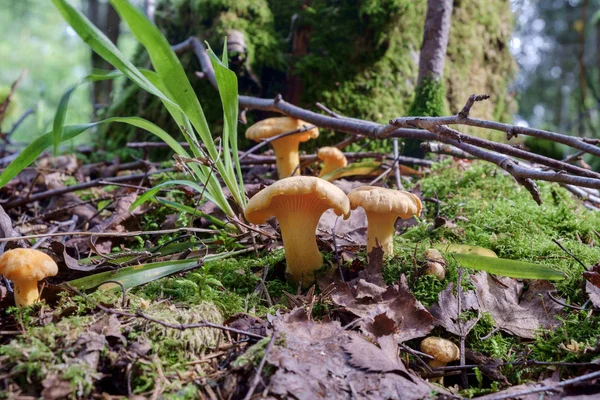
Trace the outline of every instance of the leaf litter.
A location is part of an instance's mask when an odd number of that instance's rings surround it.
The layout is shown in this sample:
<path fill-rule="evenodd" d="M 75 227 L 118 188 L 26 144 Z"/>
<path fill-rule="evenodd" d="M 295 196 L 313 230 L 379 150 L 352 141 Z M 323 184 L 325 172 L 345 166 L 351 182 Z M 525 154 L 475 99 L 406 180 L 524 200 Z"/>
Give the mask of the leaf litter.
<path fill-rule="evenodd" d="M 447 390 L 424 379 L 428 374 L 408 350 L 416 349 L 421 338 L 431 334 L 446 336 L 455 341 L 471 332 L 484 312 L 491 314 L 496 326 L 509 334 L 532 340 L 541 329 L 552 329 L 561 326 L 556 316 L 564 316 L 563 307 L 549 297 L 556 289 L 552 283 L 540 281 L 522 281 L 494 276 L 481 272 L 471 276 L 472 287 L 457 293 L 452 281 L 439 293 L 437 302 L 428 309 L 412 294 L 406 275 L 400 274 L 396 282 L 388 284 L 383 279 L 385 263 L 381 249 L 369 253 L 367 265 L 359 260 L 357 243 L 365 242 L 366 220 L 358 211 L 349 224 L 339 225 L 337 217 L 324 215 L 319 228 L 320 239 L 326 244 L 332 243 L 334 229 L 339 252 L 352 259 L 354 271 L 345 271 L 345 282 L 336 274 L 320 281 L 323 290 L 334 282 L 332 295 L 323 296 L 313 292 L 287 296 L 291 311 L 282 310 L 261 316 L 245 313 L 235 314 L 225 320 L 201 304 L 182 307 L 167 300 L 150 301 L 129 293 L 127 310 L 135 317 L 104 313 L 92 306 L 84 307 L 82 328 L 64 332 L 56 343 L 62 355 L 50 357 L 55 367 L 43 370 L 37 391 L 46 398 L 58 399 L 75 393 L 81 398 L 92 387 L 113 376 L 112 391 L 127 393 L 127 369 L 141 376 L 140 365 L 152 365 L 174 347 L 185 348 L 191 368 L 179 376 L 161 362 L 167 381 L 204 382 L 201 391 L 208 394 L 218 388 L 221 398 L 243 396 L 256 372 L 257 361 L 264 357 L 266 362 L 258 388 L 268 398 L 415 398 L 453 398 L 454 387 Z M 39 220 L 50 228 L 55 220 L 67 220 L 68 213 L 75 213 L 93 231 L 127 231 L 130 223 L 139 224 L 145 208 L 133 213 L 128 209 L 137 196 L 135 191 L 119 188 L 110 192 L 115 202 L 102 212 L 75 193 L 62 194 L 63 202 L 49 201 L 46 205 L 53 213 Z M 94 243 L 86 239 L 72 239 L 66 242 L 50 241 L 44 245 L 52 248 L 63 268 L 60 276 L 68 276 L 64 268 L 85 274 L 94 270 L 100 263 L 80 263 L 86 252 L 110 255 L 116 245 L 125 251 L 132 241 L 113 238 Z M 135 313 L 150 306 L 150 317 L 174 326 L 205 321 L 260 337 L 277 336 L 272 348 L 266 354 L 263 341 L 241 334 L 209 328 L 182 330 L 163 326 Z M 486 378 L 506 386 L 508 382 L 502 371 L 503 361 L 466 348 L 466 361 L 476 364 Z M 53 176 L 45 180 L 14 181 L 6 190 L 21 193 L 30 185 L 35 188 L 61 188 L 64 177 Z M 48 326 L 81 311 L 82 305 L 72 304 L 54 312 L 46 308 L 37 317 L 40 323 Z M 595 306 L 600 272 L 597 265 L 584 274 L 587 294 Z M 19 237 L 18 227 L 12 227 L 12 218 L 0 209 L 0 228 L 4 237 Z M 0 330 L 18 332 L 20 323 L 14 317 L 3 315 L 0 319 Z M 53 307 L 62 303 L 60 292 L 48 287 L 44 295 Z M 0 355 L 0 375 L 13 373 L 16 365 Z M 74 390 L 69 368 L 74 366 L 84 371 Z M 2 304 L 12 301 L 6 286 L 0 284 Z M 255 357 L 245 367 L 235 362 L 245 357 Z M 456 220 L 448 219 L 443 226 L 461 235 L 451 224 Z M 27 349 L 12 341 L 23 357 L 28 354 Z M 327 310 L 315 321 L 315 310 L 323 307 Z M 30 219 L 37 218 L 32 209 L 25 207 Z M 517 388 L 535 389 L 536 384 L 528 384 Z M 567 391 L 554 390 L 566 399 Z M 179 383 L 173 386 L 175 393 L 182 388 Z M 2 342 L 19 336 L 13 333 Z M 166 341 L 157 345 L 156 338 L 162 338 Z M 270 242 L 270 248 L 277 248 L 277 242 Z M 110 261 L 109 268 L 120 265 Z"/>

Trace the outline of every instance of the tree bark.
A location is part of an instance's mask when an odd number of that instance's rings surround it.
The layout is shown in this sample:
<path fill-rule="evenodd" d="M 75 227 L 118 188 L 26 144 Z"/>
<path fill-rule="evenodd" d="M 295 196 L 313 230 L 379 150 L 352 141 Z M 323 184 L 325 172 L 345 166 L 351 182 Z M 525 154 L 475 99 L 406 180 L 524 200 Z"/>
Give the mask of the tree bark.
<path fill-rule="evenodd" d="M 428 6 L 425 23 L 422 45 L 420 55 L 419 66 L 418 85 L 420 85 L 424 79 L 428 78 L 438 81 L 443 75 L 444 64 L 449 36 L 451 16 L 453 7 L 453 0 L 428 0 Z"/>
<path fill-rule="evenodd" d="M 113 7 L 107 2 L 102 2 L 98 0 L 88 0 L 87 15 L 91 22 L 99 28 L 113 43 L 117 43 L 120 32 L 120 17 Z M 92 86 L 92 92 L 91 96 L 94 113 L 95 114 L 98 107 L 106 105 L 110 102 L 110 95 L 113 87 L 112 80 L 94 82 Z M 91 53 L 91 62 L 92 68 L 105 69 L 115 69 L 94 52 Z"/>

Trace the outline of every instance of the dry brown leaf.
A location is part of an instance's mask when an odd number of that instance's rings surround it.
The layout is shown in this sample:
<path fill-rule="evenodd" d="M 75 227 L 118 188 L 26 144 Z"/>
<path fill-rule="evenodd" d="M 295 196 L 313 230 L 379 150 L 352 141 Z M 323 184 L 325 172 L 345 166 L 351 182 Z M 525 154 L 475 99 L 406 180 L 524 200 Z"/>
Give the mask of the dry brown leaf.
<path fill-rule="evenodd" d="M 412 294 L 407 288 L 404 276 L 400 284 L 389 286 L 382 292 L 374 289 L 376 286 L 361 279 L 339 286 L 337 292 L 332 295 L 333 302 L 349 311 L 358 317 L 363 319 L 361 327 L 365 333 L 375 336 L 374 332 L 370 332 L 374 319 L 383 313 L 396 324 L 397 332 L 394 336 L 399 343 L 428 334 L 433 328 L 433 317 Z"/>
<path fill-rule="evenodd" d="M 13 229 L 12 221 L 10 217 L 4 210 L 0 205 L 0 238 L 9 238 L 18 237 L 21 235 L 17 231 Z M 18 247 L 26 247 L 24 240 L 20 240 L 16 242 Z M 0 243 L 0 253 L 4 248 L 7 243 Z"/>
<path fill-rule="evenodd" d="M 450 283 L 447 288 L 438 294 L 438 302 L 432 306 L 429 310 L 434 318 L 435 325 L 444 327 L 447 331 L 459 336 L 466 336 L 475 325 L 480 318 L 479 312 L 477 317 L 466 321 L 460 320 L 459 315 L 468 310 L 479 311 L 479 304 L 475 292 L 471 290 L 466 292 L 462 291 L 460 296 L 461 302 L 461 310 L 458 309 L 458 296 L 453 293 L 454 288 L 454 284 Z"/>
<path fill-rule="evenodd" d="M 583 275 L 586 280 L 586 293 L 588 294 L 589 298 L 592 303 L 596 308 L 600 308 L 600 263 L 591 267 L 589 271 L 584 272 Z"/>
<path fill-rule="evenodd" d="M 275 345 L 267 357 L 267 361 L 277 369 L 270 381 L 268 398 L 294 398 L 302 400 L 323 399 L 370 399 L 375 398 L 400 399 L 422 399 L 431 395 L 433 388 L 426 382 L 401 366 L 401 361 L 393 358 L 387 352 L 368 342 L 354 332 L 345 331 L 338 322 L 321 323 L 300 319 L 296 315 L 292 323 L 283 318 L 274 321 L 275 331 L 285 338 L 285 345 Z M 389 341 L 396 347 L 395 341 Z M 394 372 L 380 372 L 384 370 Z"/>
<path fill-rule="evenodd" d="M 511 278 L 503 277 L 493 277 L 483 271 L 470 276 L 475 286 L 481 310 L 491 314 L 499 328 L 515 335 L 525 338 L 534 338 L 536 331 L 542 328 L 546 329 L 558 326 L 560 323 L 555 317 L 562 314 L 562 307 L 551 299 L 547 293 L 556 289 L 549 281 L 529 280 L 529 288 L 525 293 L 523 283 Z"/>
<path fill-rule="evenodd" d="M 411 376 L 397 354 L 397 345 L 392 335 L 382 337 L 379 341 L 381 348 L 361 338 L 356 335 L 348 336 L 348 342 L 342 345 L 343 350 L 350 356 L 349 362 L 352 366 L 372 372 L 388 372 L 397 373 L 406 378 L 414 382 Z"/>
<path fill-rule="evenodd" d="M 93 264 L 85 266 L 79 265 L 77 260 L 70 256 L 67 251 L 66 247 L 63 243 L 56 241 L 50 242 L 50 247 L 55 254 L 64 261 L 65 264 L 69 269 L 79 271 L 93 271 L 97 267 Z"/>

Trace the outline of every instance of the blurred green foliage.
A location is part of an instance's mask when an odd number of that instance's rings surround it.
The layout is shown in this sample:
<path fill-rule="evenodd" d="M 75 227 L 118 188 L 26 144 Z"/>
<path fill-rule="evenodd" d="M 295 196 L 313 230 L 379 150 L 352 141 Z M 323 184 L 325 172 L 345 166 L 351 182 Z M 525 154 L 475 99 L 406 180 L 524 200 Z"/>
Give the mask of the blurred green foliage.
<path fill-rule="evenodd" d="M 55 111 L 62 95 L 67 89 L 89 73 L 90 50 L 64 21 L 50 1 L 22 0 L 0 0 L 0 25 L 2 29 L 2 41 L 0 41 L 0 95 L 7 92 L 22 71 L 26 70 L 25 75 L 15 95 L 13 109 L 2 124 L 3 131 L 9 131 L 16 120 L 30 107 L 35 108 L 35 114 L 27 119 L 13 135 L 14 141 L 27 143 L 48 130 L 51 126 Z M 67 123 L 89 122 L 91 113 L 89 92 L 83 89 L 75 92 L 70 110 L 67 116 Z M 79 0 L 73 4 L 81 5 Z"/>

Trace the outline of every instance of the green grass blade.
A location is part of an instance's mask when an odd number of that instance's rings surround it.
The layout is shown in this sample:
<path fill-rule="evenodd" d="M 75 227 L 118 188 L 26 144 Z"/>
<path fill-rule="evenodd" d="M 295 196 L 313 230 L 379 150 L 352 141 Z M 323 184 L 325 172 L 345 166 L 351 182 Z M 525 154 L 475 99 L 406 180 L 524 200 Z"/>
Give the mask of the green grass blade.
<path fill-rule="evenodd" d="M 230 205 L 222 188 L 217 178 L 207 165 L 189 164 L 197 179 L 206 184 L 208 190 L 218 207 L 230 217 L 234 217 L 234 212 Z M 178 127 L 185 127 L 181 131 L 189 144 L 193 154 L 196 157 L 208 157 L 202 149 L 193 134 L 193 129 L 188 118 L 178 109 L 168 103 L 164 102 L 163 103 L 177 123 Z M 142 73 L 156 86 L 165 93 L 169 93 L 162 80 L 158 74 L 153 71 L 142 70 Z M 222 163 L 217 163 L 217 167 L 222 166 Z"/>
<path fill-rule="evenodd" d="M 238 147 L 238 133 L 237 129 L 238 121 L 238 85 L 237 78 L 234 72 L 229 69 L 227 65 L 227 50 L 225 41 L 224 46 L 223 61 L 219 60 L 210 47 L 208 47 L 208 51 L 215 74 L 224 113 L 223 142 L 225 150 L 224 151 L 226 174 L 223 178 L 227 179 L 226 184 L 231 191 L 237 204 L 244 208 L 246 201 L 244 193 L 243 178 L 239 160 Z M 233 164 L 231 161 L 231 156 L 233 156 Z"/>
<path fill-rule="evenodd" d="M 52 145 L 53 141 L 53 132 L 51 131 L 36 139 L 25 148 L 19 154 L 4 170 L 0 176 L 0 188 L 5 185 L 20 172 L 36 160 L 43 151 Z M 96 123 L 89 123 L 91 124 L 73 125 L 63 127 L 61 135 L 62 141 L 73 139 L 90 128 L 96 125 Z"/>
<path fill-rule="evenodd" d="M 74 91 L 79 85 L 79 83 L 65 92 L 60 101 L 55 116 L 53 123 L 52 137 L 53 141 L 53 150 L 55 157 L 58 153 L 59 146 L 62 141 L 62 133 L 67 110 L 69 101 L 71 96 Z"/>
<path fill-rule="evenodd" d="M 122 284 L 125 289 L 129 289 L 164 277 L 196 267 L 199 263 L 199 259 L 188 260 L 176 260 L 144 264 L 122 268 L 115 271 L 108 271 L 88 276 L 67 282 L 69 285 L 82 290 L 88 290 L 104 285 L 99 290 L 120 290 L 120 285 L 106 281 L 116 281 Z M 249 250 L 242 250 L 211 255 L 202 258 L 205 262 L 214 261 L 245 253 Z"/>
<path fill-rule="evenodd" d="M 62 15 L 65 20 L 92 49 L 105 60 L 119 70 L 140 87 L 165 101 L 172 102 L 168 98 L 149 82 L 133 64 L 129 62 L 116 46 L 99 30 L 80 12 L 73 7 L 65 0 L 52 0 L 55 6 Z"/>
<path fill-rule="evenodd" d="M 204 218 L 209 221 L 216 226 L 234 231 L 237 230 L 233 224 L 219 220 L 213 216 L 200 211 L 199 210 L 183 204 L 158 197 L 155 199 L 160 203 L 166 206 L 174 209 L 181 212 L 184 212 L 191 215 Z"/>
<path fill-rule="evenodd" d="M 53 145 L 54 155 L 57 155 L 59 146 L 62 141 L 62 131 L 68 108 L 68 105 L 72 94 L 80 85 L 91 82 L 107 80 L 113 79 L 123 75 L 119 70 L 107 70 L 93 69 L 92 73 L 65 92 L 61 98 L 53 122 Z"/>
<path fill-rule="evenodd" d="M 153 187 L 153 188 L 148 190 L 136 199 L 136 201 L 130 206 L 130 211 L 132 211 L 148 200 L 157 193 L 165 187 L 172 186 L 186 186 L 197 191 L 200 194 L 204 194 L 208 198 L 212 200 L 210 195 L 205 188 L 192 181 L 186 180 L 170 180 L 162 183 Z"/>
<path fill-rule="evenodd" d="M 468 254 L 452 253 L 452 256 L 464 267 L 476 270 L 483 270 L 495 274 L 514 278 L 527 279 L 562 280 L 566 278 L 565 274 L 559 271 L 554 270 L 546 266 L 528 262 L 513 260 L 489 257 L 472 254 Z"/>
<path fill-rule="evenodd" d="M 212 159 L 216 160 L 218 155 L 205 117 L 200 104 L 180 62 L 167 40 L 157 27 L 138 9 L 126 0 L 109 0 L 124 21 L 126 21 L 133 34 L 145 48 L 149 55 L 155 71 L 159 75 L 170 94 L 171 98 L 181 109 L 190 120 L 207 149 Z"/>

